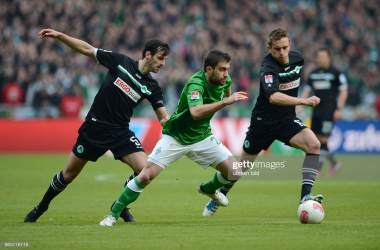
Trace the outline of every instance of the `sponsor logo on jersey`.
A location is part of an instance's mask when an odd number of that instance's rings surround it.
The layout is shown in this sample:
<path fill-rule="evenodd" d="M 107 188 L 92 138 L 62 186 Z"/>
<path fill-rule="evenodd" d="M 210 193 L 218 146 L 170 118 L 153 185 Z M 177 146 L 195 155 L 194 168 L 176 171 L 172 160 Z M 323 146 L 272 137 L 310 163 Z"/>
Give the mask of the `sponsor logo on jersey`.
<path fill-rule="evenodd" d="M 297 80 L 287 83 L 281 84 L 279 85 L 279 89 L 285 91 L 291 89 L 297 88 L 299 86 L 300 82 L 300 78 L 297 79 Z"/>
<path fill-rule="evenodd" d="M 329 81 L 315 81 L 311 84 L 313 84 L 313 88 L 316 90 L 330 89 L 331 87 L 331 82 Z"/>
<path fill-rule="evenodd" d="M 191 92 L 191 100 L 195 99 L 199 99 L 199 92 Z"/>
<path fill-rule="evenodd" d="M 265 82 L 268 83 L 273 83 L 273 76 L 271 75 L 265 75 Z"/>
<path fill-rule="evenodd" d="M 119 64 L 117 68 L 129 77 L 132 82 L 138 87 L 140 88 L 141 92 L 145 94 L 149 95 L 153 94 L 146 88 L 148 87 L 144 86 L 133 77 L 132 74 L 131 74 L 124 68 L 120 65 Z"/>
<path fill-rule="evenodd" d="M 131 88 L 128 84 L 118 77 L 114 83 L 114 85 L 115 85 L 120 89 L 129 97 L 135 102 L 137 102 L 141 97 L 136 91 Z"/>

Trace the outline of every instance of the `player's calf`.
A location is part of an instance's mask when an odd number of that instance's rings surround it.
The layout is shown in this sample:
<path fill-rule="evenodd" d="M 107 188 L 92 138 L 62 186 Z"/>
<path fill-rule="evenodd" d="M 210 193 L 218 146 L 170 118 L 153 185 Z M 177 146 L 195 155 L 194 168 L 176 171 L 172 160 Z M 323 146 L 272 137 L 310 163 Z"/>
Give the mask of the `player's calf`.
<path fill-rule="evenodd" d="M 54 198 L 66 188 L 69 183 L 64 180 L 62 170 L 61 172 L 55 175 L 49 187 L 40 203 L 25 216 L 24 222 L 36 222 L 36 221 L 44 212 L 48 210 L 49 205 L 53 198 Z"/>

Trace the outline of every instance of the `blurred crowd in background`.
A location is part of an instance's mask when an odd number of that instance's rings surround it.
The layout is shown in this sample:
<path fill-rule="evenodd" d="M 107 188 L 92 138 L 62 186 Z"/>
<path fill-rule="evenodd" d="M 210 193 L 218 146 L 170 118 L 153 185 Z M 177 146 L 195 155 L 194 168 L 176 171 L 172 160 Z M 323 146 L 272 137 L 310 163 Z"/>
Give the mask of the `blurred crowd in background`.
<path fill-rule="evenodd" d="M 266 38 L 271 30 L 280 27 L 288 31 L 291 37 L 291 48 L 302 52 L 305 58 L 303 82 L 316 66 L 315 51 L 324 46 L 331 50 L 333 57 L 333 65 L 346 74 L 349 86 L 349 95 L 343 114 L 343 119 L 376 119 L 380 116 L 379 69 L 380 2 L 376 0 L 266 0 L 134 0 L 122 1 L 100 0 L 1 0 L 0 7 L 0 117 L 22 118 L 45 117 L 83 117 L 90 106 L 107 72 L 106 68 L 97 64 L 95 60 L 79 54 L 55 39 L 39 39 L 38 34 L 42 28 L 51 28 L 87 42 L 95 47 L 122 53 L 136 60 L 141 59 L 142 48 L 146 39 L 156 37 L 169 42 L 173 50 L 164 67 L 154 76 L 158 81 L 164 92 L 165 104 L 170 114 L 175 110 L 181 92 L 188 79 L 196 72 L 202 70 L 202 58 L 210 49 L 219 49 L 229 53 L 232 58 L 230 72 L 233 82 L 233 91 L 247 91 L 250 97 L 248 101 L 236 103 L 219 112 L 219 116 L 241 117 L 250 115 L 259 92 L 259 73 L 262 60 L 267 53 Z M 145 102 L 138 106 L 134 116 L 155 116 L 151 106 Z"/>

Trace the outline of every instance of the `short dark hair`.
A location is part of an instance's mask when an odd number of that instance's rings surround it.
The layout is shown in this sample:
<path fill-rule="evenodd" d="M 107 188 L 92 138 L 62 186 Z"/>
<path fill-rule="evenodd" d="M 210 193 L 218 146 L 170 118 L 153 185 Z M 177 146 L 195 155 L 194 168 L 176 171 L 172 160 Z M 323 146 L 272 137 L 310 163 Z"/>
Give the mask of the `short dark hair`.
<path fill-rule="evenodd" d="M 219 50 L 210 50 L 204 57 L 203 62 L 203 66 L 205 73 L 207 67 L 210 66 L 214 69 L 220 61 L 222 61 L 228 63 L 231 61 L 231 57 L 227 54 L 229 53 L 225 53 Z"/>
<path fill-rule="evenodd" d="M 149 39 L 145 42 L 144 47 L 142 53 L 142 57 L 144 60 L 146 51 L 150 51 L 152 56 L 152 57 L 159 51 L 164 51 L 164 54 L 162 55 L 166 56 L 170 54 L 171 52 L 171 48 L 169 44 L 157 38 L 152 38 L 150 39 Z"/>
<path fill-rule="evenodd" d="M 278 28 L 276 29 L 271 31 L 267 39 L 267 44 L 268 42 L 269 47 L 272 47 L 272 41 L 276 41 L 281 39 L 285 37 L 287 37 L 289 40 L 290 42 L 290 37 L 288 33 L 284 30 L 280 28 Z"/>
<path fill-rule="evenodd" d="M 323 51 L 327 52 L 328 56 L 331 57 L 331 55 L 330 50 L 324 47 L 323 48 L 319 48 L 316 52 L 316 54 L 319 52 L 323 52 Z"/>

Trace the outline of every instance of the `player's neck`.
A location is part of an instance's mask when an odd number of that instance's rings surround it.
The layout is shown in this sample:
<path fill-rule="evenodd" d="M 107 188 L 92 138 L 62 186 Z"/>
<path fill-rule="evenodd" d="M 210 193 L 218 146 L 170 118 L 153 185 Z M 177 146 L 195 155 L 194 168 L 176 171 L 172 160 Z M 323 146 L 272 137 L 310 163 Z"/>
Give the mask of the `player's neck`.
<path fill-rule="evenodd" d="M 328 64 L 328 65 L 320 67 L 321 69 L 326 71 L 327 70 L 330 68 L 330 64 Z"/>
<path fill-rule="evenodd" d="M 145 75 L 146 73 L 147 75 L 150 71 L 147 66 L 147 62 L 145 58 L 144 59 L 140 59 L 138 62 L 138 67 L 140 72 Z"/>
<path fill-rule="evenodd" d="M 215 85 L 211 82 L 213 81 L 210 81 L 210 74 L 209 76 L 206 72 L 205 74 L 206 80 L 209 85 L 215 88 L 216 87 L 219 85 Z"/>

